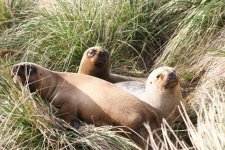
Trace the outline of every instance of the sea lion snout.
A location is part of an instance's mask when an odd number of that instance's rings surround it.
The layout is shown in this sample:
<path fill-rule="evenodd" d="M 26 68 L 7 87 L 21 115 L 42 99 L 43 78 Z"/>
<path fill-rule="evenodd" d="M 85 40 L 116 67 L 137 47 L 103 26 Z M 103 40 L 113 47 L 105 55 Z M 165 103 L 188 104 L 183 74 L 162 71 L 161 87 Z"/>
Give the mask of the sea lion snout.
<path fill-rule="evenodd" d="M 107 67 L 108 65 L 108 58 L 109 56 L 107 51 L 101 48 L 96 48 L 95 51 L 95 57 L 94 55 L 92 60 L 94 64 L 97 68 L 100 68 L 104 66 Z"/>
<path fill-rule="evenodd" d="M 169 72 L 168 74 L 168 78 L 169 80 L 172 79 L 178 78 L 177 77 L 175 72 Z"/>
<path fill-rule="evenodd" d="M 104 60 L 108 58 L 108 54 L 104 49 L 103 51 L 99 51 L 98 57 L 101 59 L 105 59 Z"/>
<path fill-rule="evenodd" d="M 178 76 L 177 76 L 175 71 L 173 70 L 169 70 L 168 74 L 166 75 L 165 86 L 163 87 L 168 88 L 172 88 L 177 85 L 179 81 Z"/>

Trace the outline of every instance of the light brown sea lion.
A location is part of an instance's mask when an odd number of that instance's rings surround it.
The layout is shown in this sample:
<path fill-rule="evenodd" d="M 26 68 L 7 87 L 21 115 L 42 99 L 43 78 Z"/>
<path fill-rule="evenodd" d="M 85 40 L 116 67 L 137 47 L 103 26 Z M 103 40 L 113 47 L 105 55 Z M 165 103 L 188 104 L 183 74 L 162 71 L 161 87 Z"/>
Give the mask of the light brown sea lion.
<path fill-rule="evenodd" d="M 175 69 L 170 67 L 164 66 L 165 67 L 160 67 L 152 71 L 149 76 L 146 82 L 146 83 L 141 82 L 137 81 L 128 81 L 117 83 L 115 84 L 118 86 L 124 89 L 137 97 L 141 100 L 144 101 L 159 110 L 159 114 L 157 115 L 163 115 L 161 116 L 169 121 L 173 121 L 172 120 L 179 115 L 179 113 L 176 107 L 179 106 L 181 101 L 184 103 L 182 100 L 182 97 L 180 83 L 179 78 L 176 74 Z"/>
<path fill-rule="evenodd" d="M 161 113 L 162 117 L 166 118 L 168 121 L 172 121 L 173 119 L 179 115 L 179 110 L 178 112 L 177 106 L 179 106 L 181 101 L 183 102 L 180 84 L 179 77 L 178 77 L 174 68 L 166 66 L 164 66 L 156 69 L 151 72 L 146 82 L 145 95 L 145 101 L 152 106 L 158 109 Z"/>
<path fill-rule="evenodd" d="M 72 125 L 78 119 L 84 121 L 89 124 L 94 124 L 97 126 L 108 125 L 123 126 L 128 127 L 133 130 L 146 140 L 148 135 L 146 128 L 142 124 L 146 122 L 149 122 L 151 128 L 154 129 L 159 128 L 160 120 L 152 107 L 136 98 L 136 97 L 121 89 L 115 85 L 106 81 L 91 76 L 74 73 L 58 72 L 52 71 L 33 63 L 24 62 L 14 65 L 12 69 L 13 80 L 17 82 L 19 78 L 23 85 L 29 87 L 30 92 L 36 92 L 40 95 L 42 99 L 45 99 L 52 103 L 60 111 L 55 115 Z M 129 135 L 135 142 L 143 148 L 144 144 L 143 140 L 133 132 Z"/>
<path fill-rule="evenodd" d="M 80 74 L 84 74 L 94 76 L 110 82 L 113 83 L 121 82 L 122 81 L 141 80 L 143 80 L 142 79 L 131 77 L 111 73 L 110 70 L 109 55 L 107 51 L 101 47 L 97 46 L 96 47 L 92 47 L 86 50 L 83 55 L 79 68 L 78 73 Z"/>

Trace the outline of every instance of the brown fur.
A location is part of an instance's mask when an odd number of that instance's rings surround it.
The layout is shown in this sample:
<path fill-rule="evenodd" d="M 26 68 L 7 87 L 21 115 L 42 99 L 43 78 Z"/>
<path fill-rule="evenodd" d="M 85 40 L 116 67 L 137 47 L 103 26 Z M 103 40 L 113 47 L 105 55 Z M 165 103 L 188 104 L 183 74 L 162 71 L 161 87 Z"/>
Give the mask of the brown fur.
<path fill-rule="evenodd" d="M 51 71 L 36 64 L 30 63 L 25 62 L 14 65 L 12 69 L 12 74 L 14 81 L 18 81 L 19 78 L 23 85 L 28 85 L 31 92 L 37 92 L 42 98 L 47 100 L 59 109 L 57 116 L 72 125 L 73 125 L 77 118 L 90 124 L 95 124 L 96 126 L 109 125 L 124 126 L 130 128 L 139 134 L 146 140 L 148 135 L 143 123 L 145 122 L 149 122 L 151 128 L 155 129 L 159 127 L 159 119 L 153 108 L 147 104 L 141 101 L 134 96 L 122 90 L 115 85 L 100 79 L 90 76 L 80 74 L 72 73 L 59 72 Z M 143 141 L 140 137 L 133 133 L 131 133 L 130 136 L 136 143 L 142 147 L 144 147 Z"/>
<path fill-rule="evenodd" d="M 125 81 L 140 80 L 142 80 L 137 78 L 125 76 L 117 74 L 110 73 L 110 70 L 109 55 L 107 52 L 107 51 L 100 47 L 96 46 L 97 47 L 92 47 L 86 50 L 83 55 L 78 72 L 80 74 L 84 74 L 94 76 L 110 82 L 113 83 L 114 83 Z"/>

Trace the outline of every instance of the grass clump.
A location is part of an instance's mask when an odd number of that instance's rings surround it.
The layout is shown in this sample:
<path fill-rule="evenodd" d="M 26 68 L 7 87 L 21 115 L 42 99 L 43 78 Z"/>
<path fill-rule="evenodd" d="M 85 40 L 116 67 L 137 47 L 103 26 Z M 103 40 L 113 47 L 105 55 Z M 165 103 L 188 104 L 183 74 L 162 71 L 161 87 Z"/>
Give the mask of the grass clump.
<path fill-rule="evenodd" d="M 224 88 L 219 88 L 222 86 L 215 85 L 210 88 L 209 87 L 205 87 L 205 94 L 207 95 L 206 99 L 201 99 L 200 102 L 200 108 L 198 111 L 198 121 L 197 128 L 196 128 L 190 124 L 190 120 L 186 119 L 186 124 L 188 124 L 189 132 L 194 148 L 195 147 L 198 149 L 219 149 L 223 150 L 225 146 L 224 141 L 225 143 L 224 135 L 225 137 L 225 118 L 224 114 L 225 106 L 225 101 Z M 185 115 L 185 118 L 187 118 L 187 115 Z"/>
<path fill-rule="evenodd" d="M 205 87 L 204 92 L 207 96 L 200 100 L 199 106 L 192 110 L 182 111 L 181 115 L 179 123 L 175 124 L 171 126 L 164 120 L 162 124 L 162 134 L 160 137 L 159 147 L 155 146 L 154 149 L 167 149 L 171 150 L 184 149 L 184 150 L 193 149 L 203 150 L 210 149 L 208 150 L 215 149 L 222 150 L 225 146 L 224 142 L 225 130 L 225 111 L 224 113 L 225 101 L 224 88 L 221 88 L 221 85 L 214 85 L 210 87 Z M 152 140 L 153 144 L 155 141 L 150 138 Z M 180 109 L 183 110 L 185 108 Z M 193 119 L 194 116 L 194 121 Z"/>
<path fill-rule="evenodd" d="M 215 35 L 217 33 L 221 30 L 224 24 L 225 18 L 224 14 L 225 2 L 221 0 L 216 0 L 214 1 L 197 1 L 193 2 L 191 7 L 186 11 L 187 13 L 183 19 L 179 23 L 170 42 L 166 45 L 165 50 L 162 56 L 158 60 L 158 64 L 159 64 L 166 60 L 164 63 L 170 64 L 174 62 L 187 65 L 193 63 L 196 57 L 208 51 L 203 48 L 205 44 L 210 42 L 210 41 Z"/>
<path fill-rule="evenodd" d="M 156 8 L 161 7 L 161 2 L 157 3 L 152 1 L 145 0 L 140 2 L 133 2 L 124 0 L 120 0 L 116 2 L 110 0 L 104 1 L 90 1 L 86 2 L 76 1 L 66 1 L 56 0 L 55 5 L 48 9 L 33 9 L 33 17 L 25 20 L 9 30 L 6 31 L 2 37 L 0 37 L 0 43 L 4 48 L 11 49 L 17 49 L 24 54 L 16 58 L 22 61 L 32 61 L 55 69 L 62 70 L 76 71 L 77 70 L 76 66 L 81 58 L 83 51 L 92 46 L 96 45 L 100 45 L 109 50 L 112 55 L 112 63 L 119 65 L 127 63 L 119 60 L 131 58 L 135 61 L 139 61 L 140 66 L 145 69 L 152 64 L 156 54 L 164 38 L 160 28 L 155 28 L 154 21 L 151 23 L 150 15 Z M 142 52 L 146 52 L 143 58 L 138 56 Z M 136 65 L 136 63 L 129 63 L 129 65 Z M 42 57 L 37 57 L 37 55 L 42 55 Z"/>
<path fill-rule="evenodd" d="M 34 11 L 33 11 L 35 8 L 35 1 L 23 0 L 1 0 L 0 3 L 0 35 L 6 30 L 12 27 L 29 18 L 30 18 L 35 15 Z"/>

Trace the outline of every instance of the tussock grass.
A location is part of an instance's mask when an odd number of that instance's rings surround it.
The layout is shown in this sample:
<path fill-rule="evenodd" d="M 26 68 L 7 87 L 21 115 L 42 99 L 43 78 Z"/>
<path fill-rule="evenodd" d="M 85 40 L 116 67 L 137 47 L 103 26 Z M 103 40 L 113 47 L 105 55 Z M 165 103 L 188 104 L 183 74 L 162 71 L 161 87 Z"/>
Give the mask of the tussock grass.
<path fill-rule="evenodd" d="M 151 66 L 155 60 L 154 68 L 161 65 L 179 66 L 182 71 L 181 78 L 192 85 L 196 78 L 200 80 L 193 86 L 196 90 L 186 97 L 191 103 L 191 109 L 183 112 L 181 116 L 171 126 L 164 121 L 161 128 L 162 132 L 159 143 L 154 140 L 154 136 L 150 130 L 150 143 L 153 144 L 153 149 L 224 149 L 225 145 L 224 106 L 224 61 L 224 18 L 225 2 L 221 0 L 199 1 L 175 0 L 146 0 L 136 1 L 122 0 L 114 1 L 110 0 L 102 1 L 56 0 L 52 6 L 40 7 L 38 1 L 20 0 L 9 0 L 0 2 L 0 61 L 1 65 L 0 82 L 0 147 L 7 149 L 94 149 L 136 149 L 136 145 L 112 131 L 113 126 L 97 127 L 84 125 L 79 132 L 54 117 L 54 109 L 42 100 L 29 94 L 26 90 L 13 84 L 9 76 L 10 64 L 23 61 L 31 61 L 55 70 L 75 72 L 84 50 L 95 45 L 100 45 L 108 49 L 111 55 L 113 69 L 125 68 L 151 70 Z"/>
<path fill-rule="evenodd" d="M 23 55 L 20 57 L 20 61 L 31 61 L 36 62 L 52 68 L 56 68 L 60 70 L 66 70 L 75 71 L 84 50 L 95 45 L 100 45 L 108 49 L 111 53 L 114 66 L 124 64 L 129 57 L 134 56 L 133 58 L 135 63 L 128 63 L 132 68 L 137 67 L 137 62 L 146 69 L 150 65 L 151 65 L 163 40 L 163 33 L 154 24 L 149 17 L 156 8 L 161 6 L 160 3 L 145 0 L 140 2 L 135 2 L 123 0 L 120 0 L 116 2 L 110 0 L 104 1 L 90 1 L 86 2 L 76 1 L 69 1 L 56 0 L 55 4 L 49 9 L 33 9 L 33 17 L 26 19 L 19 24 L 7 31 L 5 33 L 0 39 L 0 44 L 4 47 L 10 49 L 17 49 L 22 51 Z M 145 57 L 139 57 L 142 52 Z M 43 57 L 37 57 L 37 55 L 41 55 Z"/>
<path fill-rule="evenodd" d="M 172 65 L 179 64 L 186 64 L 184 65 L 192 64 L 196 57 L 207 52 L 204 48 L 205 44 L 210 42 L 210 40 L 214 38 L 215 34 L 219 32 L 222 28 L 224 24 L 225 18 L 224 14 L 225 2 L 221 0 L 216 0 L 214 1 L 198 1 L 192 2 L 191 6 L 186 12 L 185 17 L 181 20 L 176 28 L 174 35 L 166 46 L 162 56 L 158 59 L 157 63 L 159 64 L 164 63 Z"/>
<path fill-rule="evenodd" d="M 186 123 L 187 124 L 188 124 L 190 139 L 191 138 L 194 147 L 201 150 L 206 149 L 216 149 L 220 150 L 224 149 L 225 145 L 224 143 L 225 141 L 224 137 L 225 135 L 225 127 L 224 123 L 225 119 L 224 113 L 225 107 L 225 102 L 224 87 L 223 85 L 221 89 L 221 85 L 211 85 L 211 87 L 206 87 L 205 86 L 204 91 L 207 96 L 206 98 L 202 99 L 200 99 L 200 105 L 198 112 L 198 121 L 197 128 L 194 127 L 190 122 L 190 121 L 185 113 Z"/>
<path fill-rule="evenodd" d="M 35 1 L 23 0 L 1 0 L 0 3 L 0 36 L 2 32 L 20 23 L 20 22 L 32 17 L 32 16 L 36 15 L 35 14 L 33 10 L 35 9 Z"/>
<path fill-rule="evenodd" d="M 150 142 L 155 143 L 154 149 L 168 149 L 172 150 L 183 149 L 185 150 L 192 149 L 204 150 L 209 149 L 209 150 L 214 149 L 222 150 L 225 146 L 224 142 L 225 142 L 224 136 L 225 136 L 224 114 L 225 110 L 225 100 L 224 87 L 220 85 L 212 83 L 212 86 L 204 88 L 204 92 L 207 96 L 200 99 L 200 106 L 198 103 L 198 107 L 194 107 L 194 109 L 190 111 L 184 111 L 184 107 L 180 109 L 182 113 L 179 119 L 180 127 L 178 127 L 178 124 L 171 126 L 164 120 L 161 127 L 162 131 L 158 145 L 152 137 L 150 138 Z M 192 113 L 196 119 L 193 123 Z M 180 132 L 185 132 L 185 134 L 180 134 Z M 186 137 L 183 136 L 186 135 Z"/>

